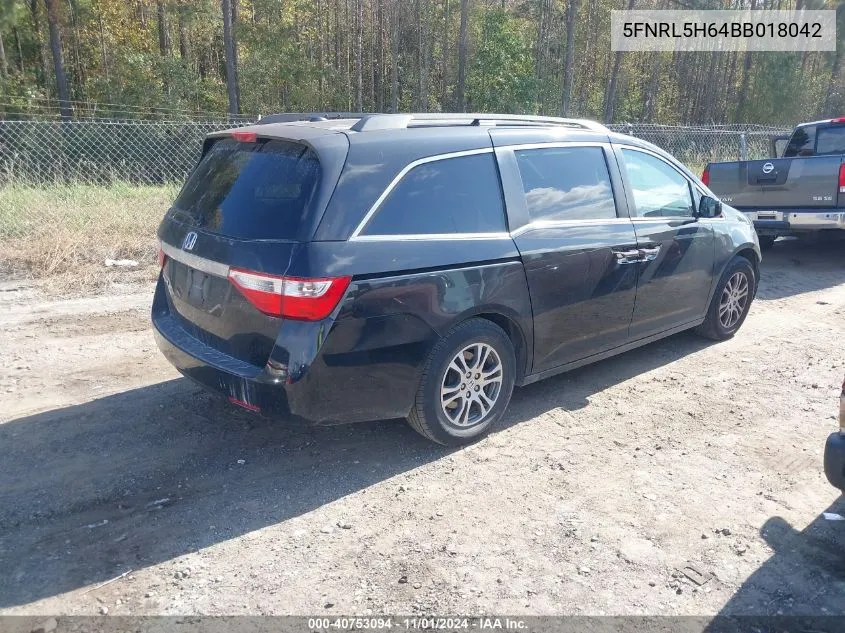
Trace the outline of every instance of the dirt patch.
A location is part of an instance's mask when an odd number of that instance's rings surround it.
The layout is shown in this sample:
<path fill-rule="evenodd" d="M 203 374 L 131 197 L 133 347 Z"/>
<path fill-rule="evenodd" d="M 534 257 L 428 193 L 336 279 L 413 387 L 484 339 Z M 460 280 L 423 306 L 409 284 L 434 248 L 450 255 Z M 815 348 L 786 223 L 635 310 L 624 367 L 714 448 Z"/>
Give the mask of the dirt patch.
<path fill-rule="evenodd" d="M 779 242 L 763 263 L 760 292 L 743 330 L 732 340 L 715 345 L 688 332 L 597 364 L 517 390 L 502 428 L 473 446 L 452 452 L 425 442 L 399 420 L 322 429 L 269 421 L 233 409 L 178 376 L 157 351 L 142 318 L 152 293 L 65 301 L 40 301 L 26 288 L 0 293 L 0 324 L 5 346 L 0 373 L 4 405 L 0 418 L 0 613 L 40 614 L 166 614 L 508 613 L 513 614 L 845 614 L 845 523 L 823 519 L 822 511 L 845 512 L 820 470 L 824 437 L 834 429 L 839 386 L 845 373 L 845 248 Z M 126 573 L 122 578 L 97 590 L 91 588 Z"/>

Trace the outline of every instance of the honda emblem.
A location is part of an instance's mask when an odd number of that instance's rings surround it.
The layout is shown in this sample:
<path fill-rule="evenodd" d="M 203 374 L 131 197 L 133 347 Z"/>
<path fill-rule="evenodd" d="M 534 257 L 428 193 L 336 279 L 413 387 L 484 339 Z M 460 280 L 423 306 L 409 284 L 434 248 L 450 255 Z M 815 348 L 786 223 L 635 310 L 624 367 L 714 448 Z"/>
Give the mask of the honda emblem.
<path fill-rule="evenodd" d="M 183 240 L 182 245 L 183 250 L 187 251 L 191 251 L 194 247 L 196 243 L 197 239 L 197 233 L 193 231 L 189 231 L 185 236 Z"/>

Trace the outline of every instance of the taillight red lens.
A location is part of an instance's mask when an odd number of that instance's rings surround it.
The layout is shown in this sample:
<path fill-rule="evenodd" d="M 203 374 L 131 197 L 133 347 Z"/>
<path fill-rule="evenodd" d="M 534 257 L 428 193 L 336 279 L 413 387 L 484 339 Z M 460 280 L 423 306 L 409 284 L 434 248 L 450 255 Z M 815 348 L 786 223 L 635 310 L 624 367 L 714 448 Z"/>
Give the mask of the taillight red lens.
<path fill-rule="evenodd" d="M 162 249 L 160 244 L 157 249 L 157 261 L 159 269 L 163 268 L 166 261 L 166 255 Z"/>
<path fill-rule="evenodd" d="M 838 185 L 840 194 L 845 194 L 845 163 L 841 163 L 839 170 L 839 174 Z"/>
<path fill-rule="evenodd" d="M 830 120 L 830 123 L 845 123 L 845 117 L 837 117 L 839 118 L 834 118 Z"/>
<path fill-rule="evenodd" d="M 710 165 L 706 166 L 702 174 L 701 179 L 702 183 L 706 186 L 709 186 L 709 166 Z"/>
<path fill-rule="evenodd" d="M 258 310 L 271 316 L 310 321 L 320 320 L 328 316 L 335 308 L 347 289 L 351 280 L 349 276 L 333 278 L 302 278 L 277 276 L 234 268 L 229 271 L 229 280 Z"/>
<path fill-rule="evenodd" d="M 255 132 L 241 131 L 236 131 L 231 134 L 235 140 L 239 142 L 251 143 L 256 142 L 257 138 L 257 134 Z"/>

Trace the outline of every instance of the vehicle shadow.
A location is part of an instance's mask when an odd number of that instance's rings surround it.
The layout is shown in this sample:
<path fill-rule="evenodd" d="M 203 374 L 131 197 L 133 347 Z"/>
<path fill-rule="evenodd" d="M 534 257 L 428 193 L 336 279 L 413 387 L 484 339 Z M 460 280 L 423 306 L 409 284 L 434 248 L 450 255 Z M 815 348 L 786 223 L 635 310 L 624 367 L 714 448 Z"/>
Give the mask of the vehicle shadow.
<path fill-rule="evenodd" d="M 631 379 L 641 374 L 666 365 L 715 344 L 691 331 L 686 331 L 630 351 L 515 390 L 509 409 L 509 413 L 504 422 L 506 426 L 532 419 L 549 410 L 560 408 L 570 411 L 576 411 L 589 405 L 589 397 L 607 388 Z"/>
<path fill-rule="evenodd" d="M 11 421 L 0 426 L 0 607 L 16 606 L 114 578 L 123 572 L 153 565 L 269 525 L 280 523 L 354 492 L 447 455 L 450 450 L 425 441 L 400 420 L 333 427 L 312 427 L 293 422 L 268 420 L 239 410 L 209 395 L 185 379 L 178 379 Z M 642 349 L 516 391 L 503 427 L 512 426 L 554 408 L 579 409 L 587 405 L 590 394 L 699 349 L 708 343 L 690 334 L 681 334 Z"/>
<path fill-rule="evenodd" d="M 773 300 L 812 291 L 820 290 L 845 283 L 845 237 L 834 235 L 825 238 L 787 239 L 779 239 L 772 248 L 764 253 L 761 265 L 761 281 L 757 296 L 757 300 Z"/>
<path fill-rule="evenodd" d="M 842 630 L 842 619 L 826 617 L 845 615 L 845 521 L 827 520 L 823 512 L 803 530 L 797 530 L 781 517 L 772 517 L 762 527 L 760 535 L 775 553 L 744 582 L 722 609 L 718 616 L 765 618 L 771 616 L 815 616 L 819 618 L 816 622 L 804 622 L 804 627 L 797 630 Z M 845 498 L 840 497 L 826 512 L 845 516 Z M 768 622 L 771 630 L 792 630 L 784 620 Z M 725 623 L 717 617 L 711 630 L 733 630 L 719 625 Z M 751 630 L 750 626 L 742 630 Z"/>

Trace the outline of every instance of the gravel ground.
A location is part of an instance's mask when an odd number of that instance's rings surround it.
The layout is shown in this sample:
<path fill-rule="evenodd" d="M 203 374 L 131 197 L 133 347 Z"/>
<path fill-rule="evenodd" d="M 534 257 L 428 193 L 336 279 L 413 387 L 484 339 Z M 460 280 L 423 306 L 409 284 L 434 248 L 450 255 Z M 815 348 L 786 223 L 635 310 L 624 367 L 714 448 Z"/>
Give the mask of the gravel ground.
<path fill-rule="evenodd" d="M 716 345 L 687 333 L 516 391 L 503 427 L 474 446 L 454 451 L 428 444 L 399 420 L 320 429 L 267 421 L 220 403 L 177 375 L 155 348 L 147 321 L 151 291 L 54 302 L 26 284 L 4 282 L 0 290 L 0 395 L 0 614 L 364 614 L 368 613 L 649 614 L 845 614 L 845 521 L 826 520 L 822 512 L 845 512 L 845 505 L 824 479 L 821 460 L 825 437 L 836 427 L 837 396 L 845 369 L 845 249 L 842 244 L 778 243 L 763 263 L 761 288 L 745 326 L 733 340 Z"/>

